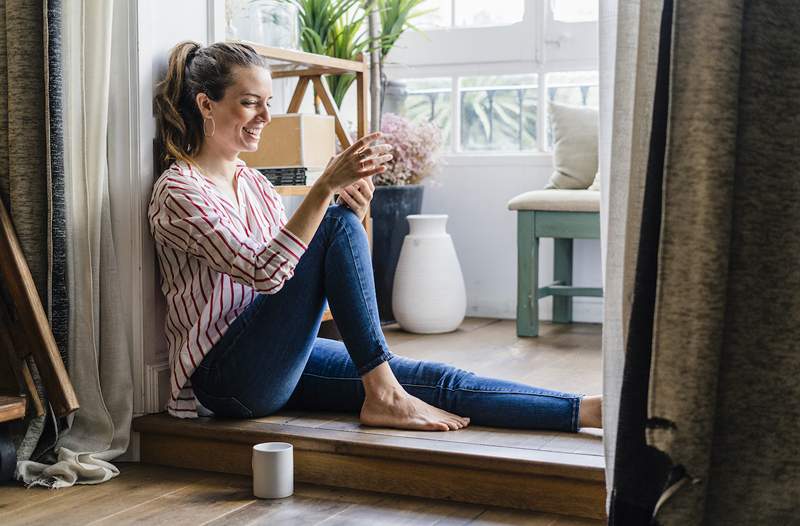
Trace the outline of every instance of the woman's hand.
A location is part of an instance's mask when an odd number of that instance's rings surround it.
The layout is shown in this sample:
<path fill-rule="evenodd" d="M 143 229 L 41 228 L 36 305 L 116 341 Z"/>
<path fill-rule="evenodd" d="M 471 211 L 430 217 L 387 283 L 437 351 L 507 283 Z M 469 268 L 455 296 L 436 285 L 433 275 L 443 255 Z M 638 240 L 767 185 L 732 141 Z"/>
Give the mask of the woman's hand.
<path fill-rule="evenodd" d="M 369 207 L 370 202 L 373 196 L 375 187 L 371 177 L 367 177 L 357 181 L 349 186 L 343 188 L 339 194 L 339 200 L 346 204 L 350 209 L 354 211 L 361 221 L 363 221 Z"/>
<path fill-rule="evenodd" d="M 315 183 L 315 185 L 320 185 L 329 192 L 335 193 L 346 187 L 375 175 L 382 173 L 386 170 L 384 164 L 394 158 L 390 153 L 392 146 L 383 144 L 375 145 L 371 144 L 382 136 L 381 132 L 376 132 L 365 136 L 355 142 L 341 153 L 333 157 L 323 173 Z"/>

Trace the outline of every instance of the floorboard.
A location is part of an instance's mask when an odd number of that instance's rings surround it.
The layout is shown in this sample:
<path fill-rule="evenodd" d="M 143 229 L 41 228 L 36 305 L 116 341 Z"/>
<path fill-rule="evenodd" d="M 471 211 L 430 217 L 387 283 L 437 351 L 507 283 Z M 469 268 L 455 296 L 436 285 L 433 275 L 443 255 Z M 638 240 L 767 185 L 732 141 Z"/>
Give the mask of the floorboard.
<path fill-rule="evenodd" d="M 335 526 L 456 525 L 494 526 L 499 525 L 592 526 L 602 525 L 602 521 L 569 517 L 547 513 L 530 512 L 494 507 L 320 486 L 304 483 L 295 484 L 295 494 L 287 499 L 263 500 L 252 497 L 250 477 L 142 464 L 119 463 L 120 475 L 107 483 L 54 490 L 39 487 L 28 489 L 0 484 L 0 524 L 11 526 L 37 524 L 82 525 L 108 525 L 121 526 L 131 524 L 164 525 L 208 525 L 291 524 Z"/>

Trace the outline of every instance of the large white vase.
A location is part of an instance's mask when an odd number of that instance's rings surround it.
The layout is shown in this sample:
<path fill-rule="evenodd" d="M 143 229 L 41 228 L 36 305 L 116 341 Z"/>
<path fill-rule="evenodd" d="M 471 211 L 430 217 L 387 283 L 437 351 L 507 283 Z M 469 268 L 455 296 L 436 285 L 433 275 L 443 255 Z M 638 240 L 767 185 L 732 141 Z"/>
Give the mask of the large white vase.
<path fill-rule="evenodd" d="M 402 328 L 410 332 L 427 334 L 451 332 L 458 328 L 464 319 L 466 311 L 466 292 L 461 269 L 452 240 L 445 228 L 448 215 L 407 215 L 410 230 L 402 245 L 394 280 L 392 306 L 395 318 Z"/>

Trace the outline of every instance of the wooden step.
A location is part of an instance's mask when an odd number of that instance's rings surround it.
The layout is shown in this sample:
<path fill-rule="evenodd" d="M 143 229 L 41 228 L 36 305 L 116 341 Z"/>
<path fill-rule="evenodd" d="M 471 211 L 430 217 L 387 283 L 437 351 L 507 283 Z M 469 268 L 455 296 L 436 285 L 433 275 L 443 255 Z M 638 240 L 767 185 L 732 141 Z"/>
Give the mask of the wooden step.
<path fill-rule="evenodd" d="M 356 416 L 333 413 L 308 413 L 286 412 L 264 418 L 240 420 L 206 418 L 177 419 L 163 413 L 134 418 L 133 429 L 140 433 L 141 461 L 147 463 L 220 472 L 251 475 L 251 447 L 259 442 L 282 441 L 294 444 L 295 481 L 341 487 L 554 513 L 591 518 L 604 518 L 605 487 L 601 437 L 591 435 L 510 430 L 472 426 L 463 430 L 441 433 L 391 430 L 361 426 Z"/>
<path fill-rule="evenodd" d="M 0 394 L 0 422 L 6 422 L 24 418 L 26 407 L 26 402 L 25 397 L 21 396 L 6 395 Z"/>

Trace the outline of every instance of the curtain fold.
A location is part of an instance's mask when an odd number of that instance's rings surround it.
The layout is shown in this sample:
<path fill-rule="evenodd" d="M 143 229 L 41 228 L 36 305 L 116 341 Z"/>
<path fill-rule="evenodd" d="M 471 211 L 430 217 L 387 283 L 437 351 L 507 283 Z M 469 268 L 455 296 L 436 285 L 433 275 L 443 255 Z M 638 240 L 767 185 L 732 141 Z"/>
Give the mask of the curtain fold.
<path fill-rule="evenodd" d="M 607 289 L 621 282 L 623 308 L 609 313 L 622 328 L 615 335 L 604 335 L 604 356 L 624 361 L 619 412 L 605 416 L 617 433 L 606 431 L 606 450 L 613 449 L 610 524 L 718 525 L 794 524 L 800 495 L 800 447 L 792 437 L 800 417 L 800 409 L 794 402 L 800 394 L 800 273 L 797 268 L 800 245 L 800 140 L 800 12 L 790 0 L 764 2 L 679 0 L 671 8 L 666 0 L 661 25 L 658 71 L 653 94 L 631 112 L 635 121 L 650 123 L 644 198 L 636 203 L 637 146 L 617 143 L 627 126 L 616 117 L 627 98 L 615 92 L 611 172 L 618 161 L 630 169 L 625 221 L 616 221 L 613 200 L 609 207 Z M 615 87 L 620 89 L 620 72 L 626 70 L 623 14 L 626 3 L 620 0 Z M 636 43 L 639 48 L 656 34 L 640 23 Z M 622 255 L 613 239 L 625 230 Z M 620 379 L 606 362 L 606 380 Z M 611 181 L 610 201 L 622 194 Z M 626 352 L 623 359 L 617 354 L 620 340 Z M 620 266 L 613 265 L 614 254 L 624 260 Z M 624 305 L 632 291 L 630 308 Z M 646 6 L 640 5 L 640 22 Z"/>
<path fill-rule="evenodd" d="M 800 273 L 797 268 L 800 249 L 800 59 L 800 11 L 794 1 L 759 2 L 692 0 L 676 2 L 672 63 L 669 135 L 664 178 L 664 205 L 650 386 L 648 442 L 666 453 L 683 474 L 681 481 L 662 497 L 656 518 L 664 524 L 788 524 L 796 522 L 800 491 L 800 447 L 793 437 L 800 419 L 800 408 L 793 402 L 800 397 Z"/>
<path fill-rule="evenodd" d="M 604 388 L 604 444 L 606 464 L 606 483 L 610 500 L 615 477 L 614 471 L 618 423 L 628 324 L 630 318 L 635 261 L 638 250 L 645 176 L 649 152 L 649 142 L 653 111 L 662 1 L 618 0 L 601 0 L 599 24 L 600 44 L 600 165 L 602 190 L 601 223 L 603 227 L 604 280 L 603 361 Z"/>
<path fill-rule="evenodd" d="M 119 273 L 112 231 L 108 182 L 108 161 L 107 142 L 111 61 L 111 41 L 114 3 L 109 0 L 101 2 L 70 2 L 64 5 L 64 70 L 67 76 L 65 84 L 65 150 L 68 241 L 66 251 L 71 308 L 69 318 L 70 376 L 82 408 L 72 415 L 70 429 L 61 436 L 56 447 L 57 459 L 54 465 L 32 462 L 19 462 L 19 477 L 28 484 L 62 487 L 78 483 L 93 484 L 108 480 L 120 473 L 109 461 L 126 451 L 129 443 L 133 403 L 132 369 L 119 286 Z"/>
<path fill-rule="evenodd" d="M 609 524 L 622 526 L 650 523 L 656 503 L 667 486 L 673 473 L 673 466 L 665 453 L 648 445 L 645 440 L 646 428 L 654 422 L 647 419 L 648 391 L 652 358 L 652 346 L 659 272 L 659 245 L 662 222 L 662 190 L 668 126 L 668 110 L 670 87 L 670 52 L 672 37 L 672 0 L 664 0 L 659 33 L 658 55 L 647 161 L 638 237 L 639 241 L 633 272 L 633 294 L 625 341 L 625 355 L 618 418 L 614 464 L 614 481 L 610 498 Z"/>

